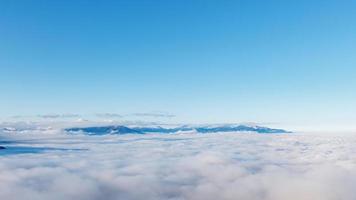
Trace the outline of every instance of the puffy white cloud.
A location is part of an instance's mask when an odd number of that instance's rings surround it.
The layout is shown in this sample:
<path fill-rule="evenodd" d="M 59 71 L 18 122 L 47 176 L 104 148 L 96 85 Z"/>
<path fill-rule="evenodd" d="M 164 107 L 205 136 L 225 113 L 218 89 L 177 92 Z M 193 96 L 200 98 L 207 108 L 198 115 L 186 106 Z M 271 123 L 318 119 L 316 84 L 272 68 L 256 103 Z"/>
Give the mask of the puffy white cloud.
<path fill-rule="evenodd" d="M 152 199 L 173 199 L 214 200 L 219 199 L 234 200 L 238 199 L 261 200 L 340 200 L 355 200 L 356 196 L 354 189 L 356 185 L 356 137 L 352 136 L 334 137 L 291 134 L 279 135 L 238 134 L 200 134 L 146 135 L 94 136 L 71 136 L 63 134 L 38 137 L 39 140 L 26 141 L 9 145 L 74 149 L 89 149 L 85 151 L 70 151 L 52 150 L 34 154 L 21 154 L 0 156 L 0 199 L 25 199 L 42 200 L 49 199 L 58 200 L 62 199 L 91 200 L 101 199 L 112 200 L 121 199 L 125 200 Z"/>

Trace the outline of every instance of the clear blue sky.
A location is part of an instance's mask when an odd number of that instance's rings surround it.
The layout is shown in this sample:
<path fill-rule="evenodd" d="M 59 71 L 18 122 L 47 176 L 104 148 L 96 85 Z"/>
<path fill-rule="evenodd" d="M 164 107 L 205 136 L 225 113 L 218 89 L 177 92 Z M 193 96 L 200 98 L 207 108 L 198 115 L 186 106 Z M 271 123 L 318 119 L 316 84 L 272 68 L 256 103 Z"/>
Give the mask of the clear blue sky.
<path fill-rule="evenodd" d="M 188 122 L 232 122 L 251 121 L 273 123 L 293 123 L 338 124 L 356 122 L 356 1 L 336 0 L 265 1 L 261 0 L 229 1 L 158 0 L 92 1 L 2 0 L 0 4 L 0 103 L 1 117 L 16 115 L 33 115 L 51 113 L 78 113 L 82 114 L 106 112 L 115 113 L 126 113 L 162 111 L 178 115 L 174 120 Z"/>

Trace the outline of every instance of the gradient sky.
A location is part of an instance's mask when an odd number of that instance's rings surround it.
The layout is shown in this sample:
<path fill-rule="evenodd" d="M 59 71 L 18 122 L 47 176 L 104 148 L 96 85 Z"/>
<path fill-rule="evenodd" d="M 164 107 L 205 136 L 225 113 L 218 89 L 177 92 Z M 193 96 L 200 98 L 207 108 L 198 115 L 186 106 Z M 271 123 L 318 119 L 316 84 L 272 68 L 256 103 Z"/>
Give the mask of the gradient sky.
<path fill-rule="evenodd" d="M 2 0 L 0 4 L 0 115 L 5 118 L 15 115 L 34 115 L 52 113 L 108 113 L 167 112 L 177 116 L 171 120 L 179 122 L 199 123 L 204 122 L 256 122 L 324 127 L 352 125 L 356 120 L 356 0 L 270 1 L 257 0 L 233 1 L 144 0 L 108 1 L 90 1 Z"/>

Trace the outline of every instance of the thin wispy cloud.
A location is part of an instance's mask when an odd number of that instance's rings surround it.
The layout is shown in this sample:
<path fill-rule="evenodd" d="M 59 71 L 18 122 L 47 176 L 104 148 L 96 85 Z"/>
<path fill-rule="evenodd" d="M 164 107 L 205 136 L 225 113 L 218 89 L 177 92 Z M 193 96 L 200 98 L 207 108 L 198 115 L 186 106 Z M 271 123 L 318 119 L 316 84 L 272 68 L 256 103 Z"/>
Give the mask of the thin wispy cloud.
<path fill-rule="evenodd" d="M 160 112 L 148 112 L 146 113 L 134 113 L 132 114 L 133 116 L 144 117 L 162 118 L 172 118 L 176 117 L 176 115 L 168 113 Z"/>
<path fill-rule="evenodd" d="M 51 119 L 66 118 L 78 118 L 82 116 L 78 114 L 45 114 L 43 115 L 37 115 L 37 117 L 45 119 Z"/>
<path fill-rule="evenodd" d="M 94 115 L 97 117 L 102 118 L 121 118 L 124 116 L 116 113 L 98 113 Z"/>

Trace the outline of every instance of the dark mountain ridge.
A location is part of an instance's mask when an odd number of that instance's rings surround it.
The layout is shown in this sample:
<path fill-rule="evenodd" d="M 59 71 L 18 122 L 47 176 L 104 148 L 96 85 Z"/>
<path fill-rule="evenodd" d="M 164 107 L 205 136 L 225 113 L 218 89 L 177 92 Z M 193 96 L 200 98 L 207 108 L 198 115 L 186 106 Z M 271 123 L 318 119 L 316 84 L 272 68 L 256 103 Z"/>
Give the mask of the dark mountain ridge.
<path fill-rule="evenodd" d="M 119 134 L 136 134 L 159 133 L 163 133 L 168 134 L 184 132 L 208 133 L 231 132 L 254 132 L 263 134 L 284 133 L 288 133 L 290 132 L 282 129 L 276 129 L 265 127 L 258 126 L 238 125 L 232 126 L 228 125 L 224 126 L 212 126 L 214 127 L 206 126 L 197 126 L 195 127 L 183 126 L 171 128 L 166 128 L 158 126 L 156 127 L 129 127 L 120 125 L 118 126 L 98 126 L 78 128 L 68 128 L 64 130 L 70 133 L 82 133 L 90 135 L 96 135 Z"/>

